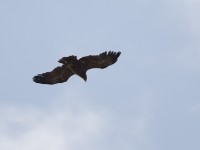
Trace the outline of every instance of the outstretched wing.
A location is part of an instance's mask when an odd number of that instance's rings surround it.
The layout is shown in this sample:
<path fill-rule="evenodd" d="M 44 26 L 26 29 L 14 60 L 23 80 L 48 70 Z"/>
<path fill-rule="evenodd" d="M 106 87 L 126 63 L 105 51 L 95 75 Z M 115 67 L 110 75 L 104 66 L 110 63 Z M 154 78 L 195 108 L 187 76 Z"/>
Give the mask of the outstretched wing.
<path fill-rule="evenodd" d="M 102 69 L 107 67 L 115 63 L 120 55 L 121 53 L 122 52 L 118 52 L 108 51 L 110 52 L 105 52 L 98 55 L 92 56 L 91 55 L 89 56 L 83 57 L 78 60 L 82 63 L 83 63 L 85 68 L 84 68 L 86 71 L 93 68 L 100 68 Z"/>
<path fill-rule="evenodd" d="M 33 81 L 37 83 L 44 84 L 53 84 L 66 82 L 74 73 L 67 68 L 67 67 L 63 65 L 62 67 L 58 66 L 60 67 L 57 67 L 50 72 L 43 73 L 33 77 Z"/>

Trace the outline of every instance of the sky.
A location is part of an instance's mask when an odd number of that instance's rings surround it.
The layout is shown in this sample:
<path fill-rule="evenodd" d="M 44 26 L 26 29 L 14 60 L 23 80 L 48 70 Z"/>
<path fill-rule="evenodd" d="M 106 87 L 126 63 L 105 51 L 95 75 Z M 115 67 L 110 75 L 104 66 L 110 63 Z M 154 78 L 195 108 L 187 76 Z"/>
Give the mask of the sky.
<path fill-rule="evenodd" d="M 200 78 L 200 0 L 86 0 L 82 1 L 78 0 L 0 0 L 0 50 L 1 54 L 0 65 L 1 69 L 0 100 L 0 150 L 7 150 L 101 150 L 186 150 L 190 149 L 195 150 L 200 150 Z M 33 83 L 32 76 L 49 71 L 60 65 L 57 61 L 63 56 L 74 55 L 79 57 L 90 55 L 96 55 L 109 50 L 122 52 L 117 63 L 103 70 L 99 69 L 94 69 L 87 72 L 88 78 L 87 82 L 76 76 L 71 77 L 66 83 L 51 85 L 44 85 Z"/>

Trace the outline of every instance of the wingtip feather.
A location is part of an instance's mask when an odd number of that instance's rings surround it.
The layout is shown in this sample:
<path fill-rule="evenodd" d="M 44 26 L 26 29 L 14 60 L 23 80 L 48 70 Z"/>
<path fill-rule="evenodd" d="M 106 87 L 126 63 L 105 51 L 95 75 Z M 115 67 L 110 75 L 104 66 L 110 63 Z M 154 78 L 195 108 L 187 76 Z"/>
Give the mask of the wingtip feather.
<path fill-rule="evenodd" d="M 117 51 L 116 57 L 118 58 L 121 54 L 120 50 L 118 53 Z"/>
<path fill-rule="evenodd" d="M 110 51 L 109 50 L 108 55 L 115 56 L 115 58 L 118 58 L 121 54 L 120 50 L 119 52 Z"/>

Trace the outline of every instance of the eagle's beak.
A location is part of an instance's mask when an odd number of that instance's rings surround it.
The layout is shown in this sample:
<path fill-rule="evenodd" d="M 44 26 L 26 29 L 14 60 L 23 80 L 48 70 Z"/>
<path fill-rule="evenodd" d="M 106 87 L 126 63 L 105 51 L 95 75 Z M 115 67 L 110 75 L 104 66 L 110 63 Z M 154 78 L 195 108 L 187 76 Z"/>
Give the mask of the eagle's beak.
<path fill-rule="evenodd" d="M 59 58 L 58 62 L 63 64 L 67 64 L 67 63 L 64 57 L 60 59 Z"/>
<path fill-rule="evenodd" d="M 60 63 L 62 63 L 62 60 L 60 59 L 57 61 Z"/>

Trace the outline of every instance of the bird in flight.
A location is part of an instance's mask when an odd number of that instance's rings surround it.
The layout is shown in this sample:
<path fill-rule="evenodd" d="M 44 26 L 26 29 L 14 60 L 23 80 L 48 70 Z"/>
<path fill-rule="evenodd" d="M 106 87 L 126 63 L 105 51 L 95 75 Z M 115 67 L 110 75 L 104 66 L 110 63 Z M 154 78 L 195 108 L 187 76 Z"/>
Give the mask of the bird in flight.
<path fill-rule="evenodd" d="M 91 55 L 83 57 L 79 59 L 77 59 L 77 56 L 71 55 L 73 56 L 63 57 L 58 61 L 58 62 L 62 64 L 62 66 L 59 66 L 52 70 L 52 71 L 39 74 L 33 77 L 33 81 L 37 83 L 44 84 L 51 84 L 49 85 L 66 82 L 71 76 L 75 74 L 82 78 L 82 79 L 86 81 L 87 80 L 87 76 L 86 73 L 89 69 L 98 68 L 103 69 L 115 63 L 120 55 L 122 53 L 120 52 L 116 52 L 110 51 L 108 52 L 104 52 L 98 55 Z"/>

